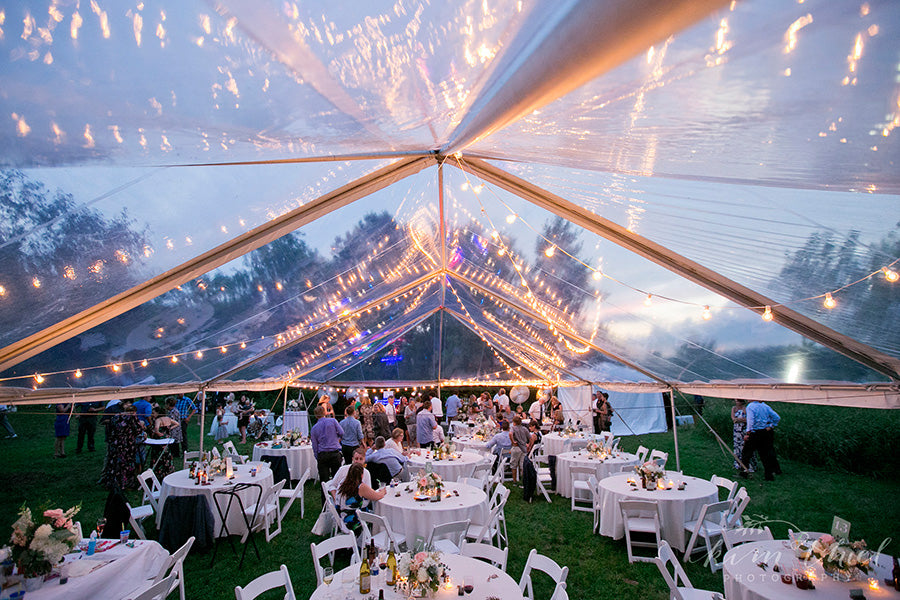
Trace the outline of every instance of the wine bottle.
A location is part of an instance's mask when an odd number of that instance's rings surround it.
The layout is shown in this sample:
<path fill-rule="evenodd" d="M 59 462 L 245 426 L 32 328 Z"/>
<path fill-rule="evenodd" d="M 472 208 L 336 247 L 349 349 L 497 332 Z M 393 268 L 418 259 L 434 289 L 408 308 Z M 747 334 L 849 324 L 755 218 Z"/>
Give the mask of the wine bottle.
<path fill-rule="evenodd" d="M 361 563 L 359 575 L 359 593 L 362 595 L 370 593 L 371 585 L 371 581 L 369 563 L 367 560 L 362 560 Z"/>
<path fill-rule="evenodd" d="M 893 556 L 893 561 L 892 580 L 895 590 L 900 591 L 900 562 L 898 562 L 898 558 Z"/>
<path fill-rule="evenodd" d="M 374 540 L 372 539 L 367 549 L 367 559 L 370 565 L 374 564 L 377 559 L 377 551 L 375 547 Z"/>
<path fill-rule="evenodd" d="M 386 573 L 387 580 L 386 584 L 393 587 L 396 583 L 397 567 L 397 563 L 393 545 L 391 543 L 386 562 L 387 564 L 388 573 Z"/>

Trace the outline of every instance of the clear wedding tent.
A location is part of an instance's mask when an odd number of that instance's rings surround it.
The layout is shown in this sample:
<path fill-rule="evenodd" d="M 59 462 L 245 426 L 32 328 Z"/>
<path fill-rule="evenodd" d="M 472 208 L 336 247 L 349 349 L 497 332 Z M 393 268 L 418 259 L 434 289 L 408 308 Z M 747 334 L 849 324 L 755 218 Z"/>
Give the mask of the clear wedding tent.
<path fill-rule="evenodd" d="M 618 392 L 649 393 L 675 388 L 686 393 L 887 408 L 900 404 L 900 131 L 900 3 L 892 1 L 531 0 L 350 2 L 29 0 L 0 3 L 0 402 L 46 402 L 51 398 L 94 399 L 208 390 L 255 390 L 319 386 L 600 385 Z"/>

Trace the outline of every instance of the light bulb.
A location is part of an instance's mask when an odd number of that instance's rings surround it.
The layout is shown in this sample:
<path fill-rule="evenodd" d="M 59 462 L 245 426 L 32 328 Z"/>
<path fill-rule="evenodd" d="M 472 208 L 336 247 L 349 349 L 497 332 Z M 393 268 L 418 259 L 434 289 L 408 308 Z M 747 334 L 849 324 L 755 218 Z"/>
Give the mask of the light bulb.
<path fill-rule="evenodd" d="M 117 373 L 120 369 L 120 365 L 118 364 L 113 364 L 112 366 L 112 370 Z"/>
<path fill-rule="evenodd" d="M 545 249 L 544 254 L 549 258 L 553 257 L 555 254 L 555 246 L 551 245 Z"/>
<path fill-rule="evenodd" d="M 145 359 L 141 361 L 141 366 L 143 367 L 147 367 L 148 365 L 148 361 L 149 360 Z"/>
<path fill-rule="evenodd" d="M 829 309 L 833 309 L 836 305 L 836 303 L 832 296 L 833 295 L 829 292 L 825 294 L 825 299 L 823 303 L 824 307 Z"/>
<path fill-rule="evenodd" d="M 510 214 L 506 217 L 506 221 L 509 225 L 510 224 L 514 223 L 516 219 L 517 218 L 515 214 Z"/>
<path fill-rule="evenodd" d="M 645 299 L 644 301 L 644 305 L 649 307 L 652 303 L 652 294 L 648 294 Z"/>
<path fill-rule="evenodd" d="M 240 345 L 241 350 L 246 348 L 246 344 L 247 343 L 243 342 Z"/>
<path fill-rule="evenodd" d="M 768 322 L 773 320 L 774 316 L 771 310 L 771 307 L 767 305 L 763 314 L 762 313 L 762 318 L 763 320 Z"/>
<path fill-rule="evenodd" d="M 197 359 L 201 359 L 203 357 L 203 353 L 202 351 L 198 351 L 196 354 Z"/>
<path fill-rule="evenodd" d="M 74 376 L 77 378 L 81 378 L 83 374 L 81 370 L 79 369 L 78 369 L 74 372 Z"/>
<path fill-rule="evenodd" d="M 896 282 L 900 279 L 900 275 L 898 272 L 891 269 L 887 267 L 883 267 L 882 271 L 884 274 L 885 279 L 889 282 Z"/>
<path fill-rule="evenodd" d="M 178 357 L 173 355 L 171 358 L 171 362 L 173 363 L 177 363 L 178 361 Z"/>
<path fill-rule="evenodd" d="M 220 349 L 220 350 L 223 354 L 227 352 L 227 348 L 226 346 L 222 346 Z"/>
<path fill-rule="evenodd" d="M 708 305 L 706 305 L 703 310 L 702 315 L 701 315 L 704 320 L 708 320 L 711 319 L 711 314 L 710 309 Z"/>
<path fill-rule="evenodd" d="M 34 376 L 35 381 L 39 384 L 43 383 L 44 381 L 44 379 L 42 375 L 36 373 Z"/>

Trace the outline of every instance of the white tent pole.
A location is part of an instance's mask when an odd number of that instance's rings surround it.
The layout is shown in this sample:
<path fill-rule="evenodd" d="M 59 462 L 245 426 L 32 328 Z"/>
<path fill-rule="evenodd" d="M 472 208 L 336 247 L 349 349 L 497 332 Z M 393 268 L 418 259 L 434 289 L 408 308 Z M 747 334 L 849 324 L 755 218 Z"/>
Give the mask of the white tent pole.
<path fill-rule="evenodd" d="M 670 407 L 672 419 L 673 433 L 675 451 L 676 469 L 677 471 L 681 471 L 680 464 L 680 457 L 677 430 L 677 424 L 675 416 L 675 389 L 670 387 L 669 389 L 670 397 Z"/>
<path fill-rule="evenodd" d="M 200 416 L 200 437 L 199 448 L 202 456 L 204 446 L 205 426 L 206 393 L 204 387 L 202 386 L 198 390 L 198 395 L 201 399 Z"/>
<path fill-rule="evenodd" d="M 438 180 L 439 226 L 441 261 L 441 271 L 445 272 L 447 267 L 446 258 L 446 228 L 444 210 L 443 162 L 442 160 L 438 166 Z M 439 402 L 441 398 L 442 361 L 444 312 L 443 309 L 440 313 L 439 327 L 437 376 L 438 382 L 438 387 L 437 392 Z M 446 305 L 446 277 L 441 277 L 441 309 Z"/>

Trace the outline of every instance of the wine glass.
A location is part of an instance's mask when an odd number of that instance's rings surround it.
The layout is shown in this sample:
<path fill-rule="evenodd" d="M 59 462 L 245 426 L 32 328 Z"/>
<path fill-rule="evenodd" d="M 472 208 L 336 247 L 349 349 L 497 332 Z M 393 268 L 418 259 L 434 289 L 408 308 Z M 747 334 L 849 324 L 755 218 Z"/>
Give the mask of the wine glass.
<path fill-rule="evenodd" d="M 103 530 L 106 526 L 107 520 L 105 517 L 102 517 L 97 520 L 96 530 L 99 538 L 102 534 Z"/>
<path fill-rule="evenodd" d="M 323 570 L 323 583 L 328 586 L 332 583 L 334 576 L 333 567 L 325 567 Z"/>
<path fill-rule="evenodd" d="M 464 576 L 464 586 L 463 588 L 466 594 L 471 594 L 474 589 L 474 578 L 471 576 Z"/>

